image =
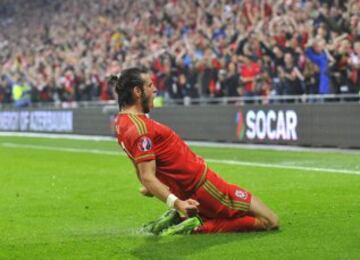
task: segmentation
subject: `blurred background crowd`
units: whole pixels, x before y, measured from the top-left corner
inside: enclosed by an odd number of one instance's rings
[[[159,90],[159,94],[167,99],[176,99],[206,97],[239,97],[316,94],[342,94],[360,93],[360,0],[354,0],[142,0],[123,1],[118,0],[2,0],[0,6],[0,103],[14,103],[18,108],[36,102],[75,103],[79,101],[104,101],[114,99],[114,93],[107,83],[108,75],[119,73],[122,69],[133,66],[145,66],[151,70],[153,79]]]

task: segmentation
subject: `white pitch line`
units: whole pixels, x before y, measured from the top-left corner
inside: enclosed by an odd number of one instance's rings
[[[222,164],[235,165],[248,166],[252,167],[271,168],[286,169],[297,170],[309,171],[318,172],[325,172],[332,173],[345,174],[360,175],[360,171],[347,170],[328,168],[307,167],[305,166],[295,166],[276,164],[261,163],[253,162],[240,161],[230,160],[207,159],[206,159],[207,162],[218,163]]]
[[[59,151],[63,152],[82,153],[100,154],[105,155],[112,155],[119,156],[117,155],[125,156],[125,155],[120,149],[119,152],[108,151],[96,149],[83,149],[77,148],[57,147],[41,145],[31,145],[25,144],[5,143],[1,143],[1,146],[9,148],[25,148],[39,150]]]
[[[292,152],[334,152],[339,153],[360,154],[360,150],[353,149],[333,148],[309,147],[305,147],[289,145],[281,145],[259,144],[233,143],[207,142],[205,141],[186,141],[187,144],[191,146],[205,147],[228,148],[240,149],[261,150],[272,150]],[[94,141],[109,141],[114,142],[117,138],[110,136],[82,135],[70,134],[41,133],[14,132],[4,132],[0,131],[0,137],[25,137],[38,138],[61,139],[79,140]]]
[[[347,170],[343,169],[323,168],[314,167],[298,166],[293,166],[277,164],[262,163],[241,161],[235,160],[225,160],[205,158],[207,162],[214,163],[229,165],[234,165],[254,167],[267,168],[287,169],[294,170],[306,171],[317,172],[322,172],[342,174],[360,175],[360,171]],[[45,150],[61,152],[84,153],[98,154],[103,155],[122,156],[126,156],[120,149],[119,152],[112,151],[108,151],[96,149],[83,149],[77,148],[57,147],[41,145],[15,144],[17,143],[1,143],[1,146],[9,148],[24,148],[40,150]]]

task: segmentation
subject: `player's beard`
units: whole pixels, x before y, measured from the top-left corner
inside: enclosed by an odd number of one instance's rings
[[[145,113],[149,113],[150,111],[150,98],[148,97],[146,97],[144,90],[141,95],[141,102],[144,114]]]

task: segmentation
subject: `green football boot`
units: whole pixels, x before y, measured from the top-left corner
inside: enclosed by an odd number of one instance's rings
[[[162,237],[176,235],[182,235],[191,234],[192,231],[196,228],[202,225],[202,222],[200,218],[198,217],[191,217],[180,223],[176,225],[171,226],[161,232],[160,235]]]
[[[179,224],[181,222],[181,218],[178,212],[174,209],[169,209],[155,221],[152,221],[144,225],[141,230],[143,232],[153,233],[153,234],[157,235],[165,229],[173,225]]]

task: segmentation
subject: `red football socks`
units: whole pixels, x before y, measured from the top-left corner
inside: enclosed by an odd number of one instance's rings
[[[202,226],[201,226],[193,232],[196,233],[215,233],[236,232],[245,232],[258,230],[257,229],[255,225],[256,220],[255,217],[249,216],[245,216],[243,217],[231,219],[213,219],[205,221]]]

